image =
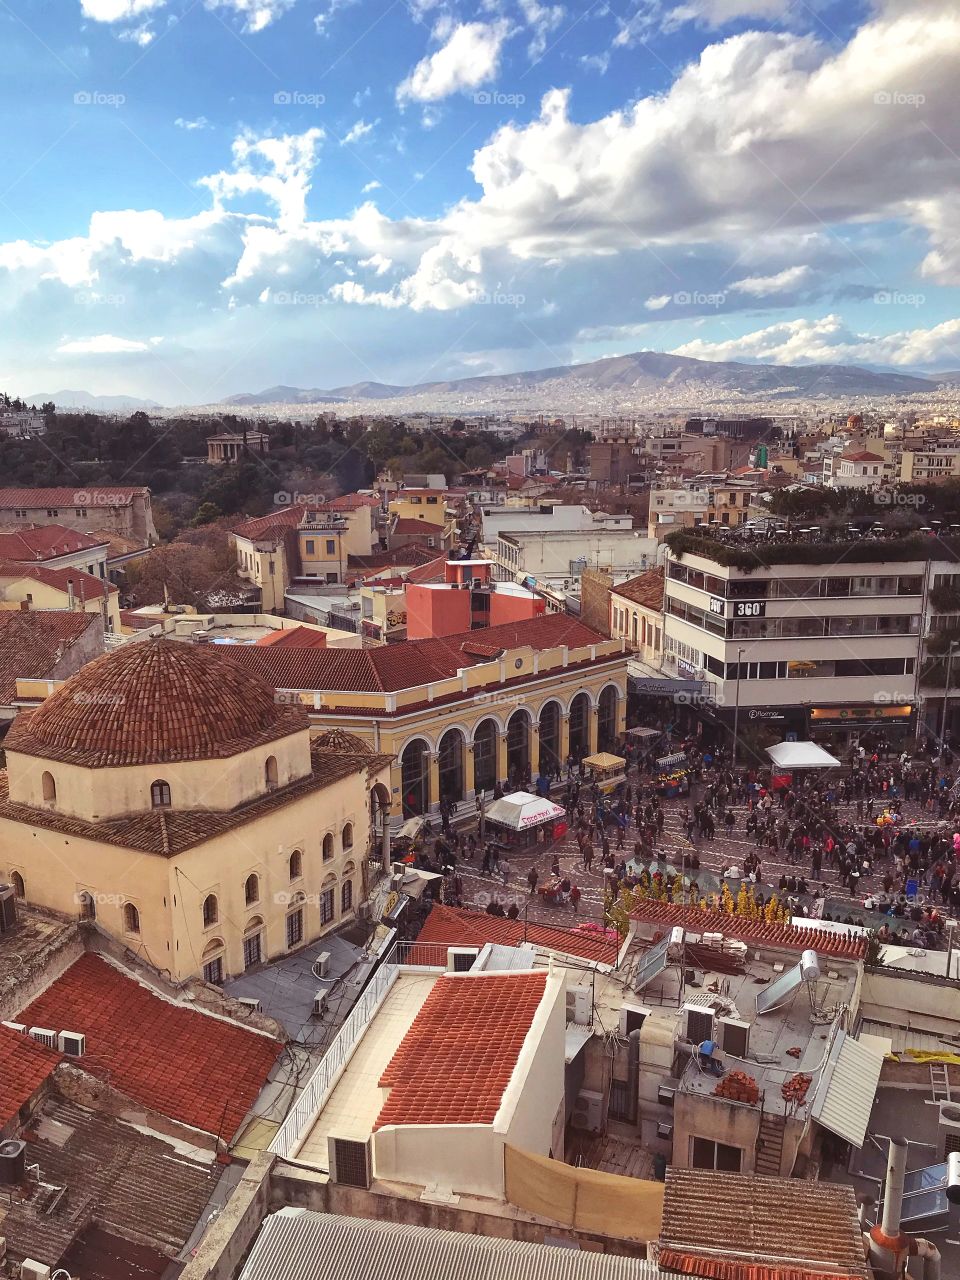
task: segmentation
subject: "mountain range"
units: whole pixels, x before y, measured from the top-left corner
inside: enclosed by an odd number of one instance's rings
[[[905,395],[928,392],[942,379],[840,364],[795,366],[707,361],[648,350],[582,364],[507,374],[496,374],[402,386],[365,382],[323,390],[280,386],[226,398],[224,404],[247,407],[283,404],[349,403],[360,400],[419,399],[426,401],[455,394],[486,399],[532,392],[540,394],[545,411],[574,395],[581,396],[589,391],[615,393],[626,400],[673,392],[678,395],[724,393],[746,396],[816,397]],[[944,375],[942,382],[951,381],[954,375]]]
[[[92,412],[121,412],[155,409],[162,407],[156,402],[124,395],[112,395],[98,396],[82,390],[63,390],[52,393],[36,393],[26,398],[27,403],[38,407],[47,402],[52,402],[60,409],[80,409]]]

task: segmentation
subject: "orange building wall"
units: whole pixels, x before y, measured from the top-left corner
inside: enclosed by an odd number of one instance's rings
[[[470,629],[470,591],[444,590],[408,583],[406,589],[407,619],[407,639],[411,640],[450,635]]]
[[[490,626],[523,620],[544,615],[546,611],[546,602],[538,597],[531,599],[493,592],[491,603]]]

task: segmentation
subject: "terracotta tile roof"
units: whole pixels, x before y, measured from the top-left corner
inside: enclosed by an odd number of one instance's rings
[[[270,646],[284,648],[325,648],[327,644],[327,637],[325,632],[319,631],[303,626],[274,631],[256,640],[255,644],[260,647]]]
[[[149,488],[142,486],[126,486],[118,485],[96,486],[83,484],[71,487],[33,488],[0,488],[0,510],[14,509],[63,508],[85,507],[91,509],[115,506],[131,506],[136,495],[149,495]]]
[[[331,509],[337,511],[354,511],[366,507],[380,507],[380,499],[377,495],[353,493],[342,495],[329,501],[325,505],[326,509]]]
[[[864,463],[884,463],[883,457],[869,451],[854,451],[841,454],[841,460]]]
[[[19,1021],[60,1030],[79,1031],[86,1039],[83,1069],[109,1080],[112,1086],[139,1104],[178,1121],[231,1140],[258,1095],[282,1048],[278,1042],[237,1025],[175,1004],[159,996],[100,957],[87,952],[17,1017]]]
[[[58,525],[36,525],[0,533],[0,560],[35,562],[107,545],[104,540]]]
[[[303,504],[295,504],[270,512],[263,516],[246,519],[234,525],[231,530],[233,534],[250,540],[269,539],[275,536],[281,536],[288,530],[298,528],[310,508]]]
[[[492,916],[485,913],[438,904],[433,906],[418,936],[418,942],[458,946],[480,945],[492,943],[516,947],[525,941],[545,950],[609,965],[615,964],[619,949],[619,944],[598,934],[532,923]],[[434,952],[425,950],[419,959],[411,959],[410,963],[430,963],[428,957]]]
[[[664,568],[656,568],[648,571],[634,578],[614,586],[611,590],[611,594],[621,596],[633,602],[658,612],[662,611],[664,590]]]
[[[539,650],[566,645],[572,649],[604,642],[604,637],[573,617],[559,614],[546,614],[535,618],[431,639],[410,641],[364,650],[344,650],[274,651],[274,647],[230,646],[224,656],[280,689],[329,690],[364,692],[386,692],[418,687],[428,682],[451,678],[461,669],[489,659],[502,650],[529,646]]]
[[[146,630],[156,625],[162,621],[161,617],[154,615],[146,615],[138,613],[134,610],[122,609],[119,612],[122,624],[135,630]]]
[[[390,526],[390,533],[405,536],[410,535],[435,536],[442,535],[443,529],[443,523],[439,521],[434,522],[422,519],[403,517],[395,517]]]
[[[850,1186],[760,1175],[745,1175],[671,1167],[667,1168],[660,1240],[661,1258],[664,1250],[725,1262],[739,1262],[835,1274],[865,1279],[866,1275],[855,1191]],[[693,1273],[721,1279],[712,1270]]]
[[[14,750],[89,767],[119,766],[176,761],[224,758],[306,728],[309,722],[305,708],[279,704],[273,688],[223,659],[218,648],[156,638],[126,645],[86,665],[59,688],[35,711],[19,716],[7,734],[6,745]]]
[[[327,750],[312,744],[312,773],[305,778],[270,792],[247,804],[232,810],[152,810],[122,818],[93,822],[67,816],[50,809],[38,809],[9,801],[8,773],[0,771],[0,818],[89,840],[167,857],[172,856],[267,815],[362,770],[371,777],[391,763],[390,755],[365,753],[346,754],[341,750]]]
[[[704,1277],[708,1280],[860,1280],[848,1274],[788,1266],[765,1265],[701,1257],[684,1253],[671,1249],[661,1249],[658,1260],[662,1272],[668,1272],[686,1276]]]
[[[90,626],[98,623],[98,614],[61,610],[30,611],[2,610],[0,614],[0,702],[9,703],[16,696],[16,679],[41,679],[50,676],[55,666],[75,642],[81,638]]]
[[[397,567],[402,568],[413,567],[431,562],[437,558],[437,550],[420,543],[410,543],[405,546],[374,552],[367,556],[348,555],[348,568],[363,574],[387,568]]]
[[[545,971],[504,976],[446,976],[438,979],[378,1083],[391,1090],[373,1128],[391,1125],[492,1124],[547,986]]]
[[[7,580],[31,580],[52,587],[67,596],[72,581],[76,601],[98,599],[117,594],[117,588],[108,582],[79,569],[50,568],[44,565],[35,563],[20,563],[10,560],[0,561],[0,578]]]
[[[37,1091],[54,1070],[61,1059],[61,1055],[27,1036],[0,1026],[0,1129],[15,1118],[19,1110]],[[48,1025],[30,1021],[29,1026]]]
[[[445,566],[447,562],[447,555],[443,554],[423,564],[410,569],[405,575],[406,581],[415,584],[427,583],[445,580]]]
[[[713,909],[702,910],[696,906],[646,900],[636,905],[630,912],[631,918],[640,922],[662,925],[666,929],[679,924],[692,931],[706,931],[721,932],[727,937],[762,946],[785,948],[795,950],[815,949],[819,954],[859,960],[866,956],[867,942],[862,936],[846,936],[821,929],[771,924],[761,921],[738,918]]]

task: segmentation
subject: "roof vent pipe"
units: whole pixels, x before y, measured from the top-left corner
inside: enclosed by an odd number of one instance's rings
[[[899,1235],[908,1148],[907,1142],[903,1137],[890,1138],[881,1228],[888,1239]]]

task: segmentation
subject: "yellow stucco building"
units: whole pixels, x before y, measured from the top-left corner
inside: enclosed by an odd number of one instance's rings
[[[444,637],[351,651],[233,646],[225,657],[305,706],[316,729],[341,729],[363,740],[372,751],[394,757],[390,785],[394,818],[435,811],[442,797],[456,804],[518,777],[529,767],[532,775],[615,744],[625,731],[627,660],[624,641],[607,639],[572,617],[551,613],[541,617]]]
[[[216,983],[309,943],[362,910],[368,882],[368,858],[378,871],[387,854],[390,758],[341,733],[312,738],[306,709],[277,699],[273,689],[206,646],[150,637],[95,660],[53,692],[37,710],[19,715],[5,738],[7,769],[0,777],[0,866],[20,897],[63,915],[90,918],[175,981],[198,975]]]

